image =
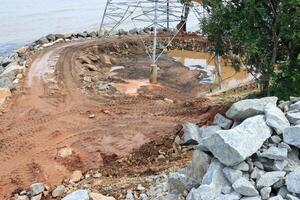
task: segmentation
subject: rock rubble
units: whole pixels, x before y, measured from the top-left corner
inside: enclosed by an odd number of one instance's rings
[[[177,195],[181,194],[188,200],[235,200],[252,200],[271,199],[275,200],[286,199],[300,199],[300,162],[299,158],[300,140],[300,126],[295,122],[299,120],[300,112],[300,99],[295,97],[291,97],[290,101],[280,102],[277,107],[277,97],[267,97],[260,99],[252,99],[244,100],[234,103],[230,109],[226,112],[226,117],[219,114],[215,117],[214,124],[218,125],[221,129],[208,134],[202,132],[203,128],[192,124],[187,124],[188,127],[193,127],[193,133],[186,127],[183,139],[188,135],[192,135],[195,139],[193,143],[197,155],[210,156],[211,161],[208,168],[195,168],[193,172],[185,175],[201,172],[203,179],[197,179],[199,185],[189,190],[187,196],[180,190],[170,190],[169,192]],[[193,156],[192,164],[202,160],[199,156]],[[192,184],[190,181],[185,187]],[[207,169],[204,174],[203,169]],[[236,126],[231,124],[240,124]],[[175,184],[173,179],[172,184]]]

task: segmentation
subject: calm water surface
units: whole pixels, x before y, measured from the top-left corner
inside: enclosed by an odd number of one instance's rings
[[[50,33],[82,32],[86,30],[90,31],[98,29],[106,3],[106,0],[0,0],[0,57],[11,52],[11,51]],[[191,30],[197,29],[199,26],[194,14],[191,12],[188,26]],[[134,27],[132,21],[128,21],[119,28],[129,29]],[[112,0],[115,2],[125,1],[123,0]],[[140,27],[144,25],[139,23]]]
[[[100,23],[101,16],[105,5],[106,0],[0,0],[0,56],[11,52],[11,50],[33,41],[41,37],[50,33],[81,32],[85,30],[96,30]]]

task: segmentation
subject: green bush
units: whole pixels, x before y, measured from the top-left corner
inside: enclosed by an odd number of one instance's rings
[[[279,97],[279,99],[288,100],[290,96],[300,96],[300,73],[299,69],[294,69],[290,70],[283,66],[281,66],[280,72],[274,73],[271,86],[271,94],[275,96]]]

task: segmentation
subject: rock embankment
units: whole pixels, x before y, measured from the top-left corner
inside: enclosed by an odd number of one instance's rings
[[[233,104],[226,114],[227,118],[218,114],[215,118],[215,126],[199,127],[192,124],[188,124],[183,138],[183,144],[195,144],[193,160],[191,166],[187,167],[186,173],[178,172],[169,176],[169,196],[176,196],[176,200],[182,198],[189,200],[263,200],[267,199],[278,200],[282,199],[293,200],[299,199],[300,195],[300,162],[299,158],[300,138],[300,106],[300,98],[291,97],[289,101],[282,101],[277,105],[277,97],[266,97],[268,98],[243,100]],[[209,166],[205,173],[196,166]],[[214,127],[219,125],[219,130]]]

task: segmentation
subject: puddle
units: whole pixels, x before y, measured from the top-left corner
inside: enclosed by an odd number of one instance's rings
[[[143,79],[139,80],[125,80],[125,83],[113,83],[113,86],[120,92],[129,95],[136,95],[138,94],[138,90],[143,86],[147,86],[150,85],[149,80]]]
[[[174,59],[190,69],[191,70],[198,70],[202,72],[199,77],[200,83],[207,84],[212,84],[214,89],[218,87],[218,80],[215,62],[213,54],[201,52],[197,52],[182,50],[173,50],[168,53],[168,55],[173,57]],[[253,79],[252,75],[248,73],[246,69],[242,68],[237,72],[232,66],[230,62],[223,59],[221,61],[221,69],[222,79],[221,84],[222,90],[229,89],[248,82]]]

